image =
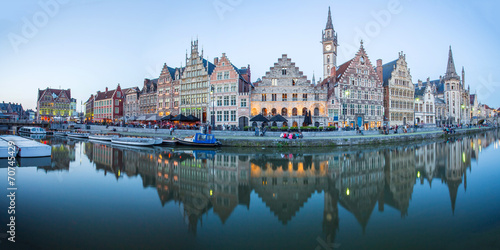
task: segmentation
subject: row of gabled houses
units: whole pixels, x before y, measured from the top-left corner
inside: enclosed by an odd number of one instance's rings
[[[157,115],[161,116],[183,114],[198,117],[202,123],[208,123],[214,126],[226,126],[243,127],[257,124],[250,122],[251,118],[260,114],[268,118],[278,115],[285,117],[286,122],[269,122],[269,126],[291,126],[296,127],[308,124],[315,126],[357,127],[371,129],[387,125],[426,124],[435,125],[464,123],[475,123],[482,119],[495,116],[499,111],[480,103],[476,94],[470,93],[470,87],[465,85],[465,70],[462,66],[461,77],[457,74],[450,45],[446,73],[437,80],[432,80],[413,82],[410,70],[406,60],[406,55],[401,51],[393,61],[384,64],[379,58],[373,65],[361,41],[359,49],[353,58],[337,66],[338,35],[334,29],[330,9],[329,9],[326,27],[322,32],[323,60],[323,77],[317,82],[313,73],[312,82],[285,53],[278,60],[262,78],[252,82],[250,66],[237,68],[224,53],[211,62],[203,57],[203,51],[199,52],[197,40],[191,42],[191,54],[186,54],[185,67],[172,68],[165,64],[158,78],[144,80],[143,86],[124,89],[119,87],[110,91],[100,92],[90,97],[86,103],[87,119],[95,121],[115,121],[119,118],[146,115]],[[307,123],[305,117],[311,115]]]

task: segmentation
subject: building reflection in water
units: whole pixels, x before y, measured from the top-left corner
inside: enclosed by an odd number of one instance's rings
[[[141,177],[144,187],[156,187],[162,205],[172,202],[183,206],[182,212],[190,232],[196,234],[197,226],[203,226],[203,215],[212,209],[224,224],[239,204],[249,209],[251,192],[254,191],[283,225],[289,223],[315,192],[324,193],[323,230],[329,242],[333,242],[339,227],[339,206],[352,213],[364,231],[375,207],[380,211],[387,205],[399,211],[403,219],[408,213],[414,185],[418,182],[422,185],[427,181],[430,186],[437,179],[448,186],[452,213],[454,213],[458,188],[463,184],[463,188],[467,189],[467,176],[466,170],[471,168],[471,162],[478,161],[478,156],[481,151],[493,143],[497,149],[500,145],[498,132],[490,132],[487,138],[485,133],[463,138],[439,142],[414,144],[404,147],[396,146],[365,149],[361,148],[344,151],[309,153],[300,150],[288,155],[270,150],[259,151],[224,149],[219,151],[174,149],[163,148],[135,149],[116,147],[109,144],[85,143],[85,154],[105,175],[112,173],[118,180],[124,175]],[[67,145],[69,152],[72,146]]]
[[[52,152],[50,157],[34,158],[20,158],[21,166],[25,165],[22,161],[35,161],[31,164],[27,164],[30,166],[37,166],[37,168],[46,171],[44,172],[59,171],[69,171],[70,163],[75,161],[75,144],[76,142],[63,137],[52,137],[47,139],[45,136],[39,140],[42,143],[47,144],[52,146]]]

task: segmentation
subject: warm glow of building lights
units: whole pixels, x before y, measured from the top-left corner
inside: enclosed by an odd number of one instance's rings
[[[346,191],[346,195],[350,196],[348,195],[350,195],[350,191],[348,187],[347,189]]]
[[[417,178],[420,178],[420,171],[418,171],[417,174]]]

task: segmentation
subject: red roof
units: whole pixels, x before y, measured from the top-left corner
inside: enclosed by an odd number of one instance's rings
[[[107,99],[113,98],[112,97],[116,90],[114,89],[115,90],[110,90],[103,92],[98,92],[96,96],[95,101]]]
[[[339,66],[337,71],[336,72],[336,79],[340,79],[340,76],[341,78],[342,74],[344,74],[348,67],[351,63],[354,60],[352,59]]]
[[[38,96],[38,100],[47,92],[56,94],[59,97],[63,91],[65,93],[68,99],[71,99],[71,93],[70,89],[65,90],[61,89],[52,89],[46,88],[48,89],[40,90],[39,91]]]

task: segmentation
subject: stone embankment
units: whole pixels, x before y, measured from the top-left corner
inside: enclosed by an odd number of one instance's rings
[[[464,129],[459,129],[453,134],[446,135],[440,128],[430,128],[418,129],[417,131],[408,133],[392,133],[388,135],[379,134],[379,131],[365,131],[363,135],[357,135],[355,131],[340,131],[318,132],[303,132],[304,138],[300,139],[285,139],[278,137],[282,132],[267,132],[265,136],[255,136],[255,132],[249,131],[212,131],[218,140],[220,140],[223,146],[236,147],[330,147],[360,145],[373,145],[397,143],[403,143],[407,141],[417,141],[458,136],[476,133],[499,128],[488,127]],[[191,136],[198,131],[194,130],[176,130],[172,136],[168,129],[149,129],[139,128],[107,127],[103,126],[93,125],[87,128],[92,132],[101,133],[107,133],[114,132],[126,136],[153,136],[166,138]]]

